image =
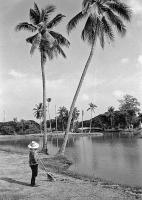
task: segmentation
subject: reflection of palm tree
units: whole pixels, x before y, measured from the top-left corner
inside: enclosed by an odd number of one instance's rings
[[[49,105],[51,101],[51,98],[47,98],[48,106],[48,113],[50,126],[50,131],[52,131],[51,120],[50,116]]]
[[[43,111],[43,104],[41,103],[38,104],[36,104],[34,110],[33,108],[34,112],[34,117],[39,120],[40,120],[40,130],[42,134],[42,125]]]
[[[41,58],[41,69],[42,73],[43,89],[43,113],[44,129],[43,148],[46,153],[47,149],[47,137],[46,116],[46,97],[45,68],[45,64],[47,56],[48,57],[50,61],[52,59],[59,54],[60,54],[65,58],[67,57],[61,47],[62,46],[69,46],[69,41],[64,37],[62,35],[51,30],[54,27],[61,21],[64,16],[65,15],[59,14],[54,18],[50,21],[49,20],[49,15],[55,11],[55,7],[52,5],[50,5],[40,11],[37,5],[37,4],[34,3],[34,9],[30,9],[29,17],[32,24],[25,22],[20,23],[16,26],[16,30],[18,31],[23,30],[27,30],[33,32],[37,31],[38,32],[34,35],[26,39],[26,41],[32,45],[31,48],[30,52],[32,55],[36,48],[38,48],[40,52]]]
[[[113,28],[117,29],[118,33],[122,36],[126,33],[126,28],[123,22],[123,20],[130,21],[131,16],[131,12],[127,5],[123,3],[122,3],[118,0],[108,0],[104,1],[96,0],[95,1],[89,0],[83,0],[83,7],[82,11],[77,14],[76,16],[71,19],[67,26],[68,33],[69,32],[74,28],[75,28],[79,21],[86,18],[87,20],[84,28],[82,32],[82,37],[83,41],[86,41],[86,39],[91,46],[91,49],[89,57],[87,61],[80,80],[70,108],[68,123],[65,135],[63,144],[59,152],[63,154],[67,143],[69,130],[72,117],[73,110],[78,96],[84,79],[88,68],[94,53],[95,45],[97,40],[99,38],[101,47],[104,48],[105,42],[105,38],[109,39],[111,41],[115,40],[114,39],[114,33]]]
[[[95,114],[95,110],[97,106],[91,102],[90,104],[89,102],[89,109],[88,107],[87,111],[91,110],[90,111],[91,116],[90,121],[90,131],[88,132],[91,132],[92,124],[92,113],[94,112]]]

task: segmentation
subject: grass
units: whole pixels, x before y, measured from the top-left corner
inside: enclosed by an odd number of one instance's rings
[[[0,200],[20,200],[25,199],[26,196],[21,194],[9,194],[5,193],[7,194],[0,194]]]

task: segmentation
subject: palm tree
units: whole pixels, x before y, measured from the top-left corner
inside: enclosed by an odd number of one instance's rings
[[[78,96],[85,76],[90,63],[94,53],[95,46],[97,39],[99,39],[101,47],[104,48],[105,42],[105,38],[109,39],[110,41],[114,41],[114,30],[116,29],[121,36],[124,36],[126,32],[126,28],[123,22],[124,20],[126,21],[130,21],[131,17],[131,11],[129,7],[124,3],[123,3],[119,0],[83,0],[82,6],[82,10],[74,17],[71,19],[67,26],[68,33],[70,33],[72,29],[76,27],[76,26],[82,19],[86,20],[86,22],[82,32],[81,37],[83,41],[88,41],[89,45],[91,45],[91,49],[90,54],[87,61],[80,79],[79,84],[75,93],[70,109],[67,128],[65,134],[63,143],[61,148],[59,151],[60,154],[64,154],[65,149],[68,138],[68,134],[72,117],[73,110]]]
[[[61,121],[62,125],[62,130],[64,131],[67,124],[68,116],[68,111],[66,107],[64,106],[60,107],[59,106],[58,113],[59,114],[58,117],[59,121]]]
[[[74,107],[73,113],[72,116],[72,130],[74,133],[75,122],[78,118],[80,114],[80,111],[76,108],[78,107]]]
[[[41,103],[38,104],[36,104],[34,109],[33,107],[34,113],[34,117],[39,120],[40,120],[40,130],[42,134],[42,121],[41,121],[43,117],[43,104]]]
[[[33,54],[36,48],[38,48],[40,53],[41,59],[41,70],[42,74],[43,90],[43,111],[44,131],[44,136],[43,149],[46,153],[47,151],[47,137],[46,116],[46,91],[45,72],[45,63],[47,58],[47,56],[50,61],[52,59],[59,54],[60,54],[65,58],[67,57],[61,47],[64,46],[69,47],[69,41],[59,33],[53,31],[52,29],[61,22],[62,18],[66,16],[59,14],[56,17],[51,20],[50,21],[50,16],[55,10],[55,6],[51,5],[49,5],[45,8],[40,10],[39,9],[36,3],[34,3],[34,8],[30,10],[29,15],[31,23],[25,22],[20,23],[16,26],[16,30],[19,31],[23,30],[27,30],[31,32],[37,32],[36,34],[26,39],[27,42],[31,44],[31,48],[30,53]]]
[[[91,132],[92,124],[92,113],[94,112],[95,114],[95,108],[96,110],[97,106],[91,102],[90,104],[89,102],[89,109],[88,107],[87,111],[91,110],[90,111],[91,116],[90,121],[90,131],[88,132]]]
[[[48,113],[50,126],[50,131],[52,131],[51,121],[50,116],[49,105],[51,101],[51,98],[47,98],[48,106]]]
[[[111,124],[111,128],[113,128],[114,114],[114,110],[116,109],[112,106],[111,105],[108,109],[107,115],[110,119]]]

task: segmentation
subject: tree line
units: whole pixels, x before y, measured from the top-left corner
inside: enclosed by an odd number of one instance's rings
[[[79,117],[81,113],[82,115],[82,119],[85,111],[81,112],[76,106],[74,109],[71,122],[70,131],[73,132],[80,132],[83,124],[83,127],[88,127],[89,130],[90,128],[90,132],[95,128],[99,128],[103,131],[108,130],[117,130],[124,129],[137,128],[141,126],[142,118],[142,114],[140,111],[140,104],[138,100],[134,97],[130,95],[125,95],[122,99],[118,100],[119,103],[119,107],[117,111],[113,106],[108,107],[107,111],[104,113],[100,114],[96,116],[95,111],[96,113],[97,106],[91,102],[91,103],[88,104],[88,109],[87,107],[86,111],[90,112],[90,118],[89,120],[79,120]],[[41,132],[45,131],[44,130],[43,115],[43,107],[42,103],[40,103],[35,105],[34,110],[33,108],[35,118],[39,120],[39,124],[36,122],[32,120],[25,120],[23,119],[19,121],[15,118],[10,122],[1,122],[0,125],[0,134],[33,134]],[[60,131],[65,131],[67,127],[67,124],[69,116],[69,110],[64,106],[59,107],[57,110],[57,114],[54,119],[50,119],[50,115],[49,104],[46,110],[46,112],[48,108],[49,118],[49,120],[46,120],[46,126],[49,132]],[[49,98],[48,101],[51,102],[51,98]]]
[[[74,108],[71,122],[70,131],[74,132],[78,132],[79,130],[82,126],[82,121],[83,123],[83,127],[88,127],[91,133],[92,128],[100,128],[100,130],[107,130],[109,129],[114,130],[127,129],[140,127],[142,119],[142,113],[140,113],[140,104],[138,100],[134,97],[130,95],[124,95],[122,99],[118,100],[119,104],[119,107],[117,111],[113,106],[109,106],[106,112],[102,114],[95,116],[95,112],[97,108],[97,106],[91,102],[91,104],[90,102],[86,111],[90,111],[90,120],[80,121],[78,119],[81,113],[77,107]],[[58,115],[54,118],[56,119],[47,120],[47,126],[49,131],[64,131],[66,130],[69,116],[69,110],[64,106],[58,108]],[[34,114],[37,119],[41,120],[42,116],[42,103],[40,103],[39,106],[37,104],[35,110],[34,108],[35,113]],[[85,111],[83,111],[82,115],[82,119],[83,117]],[[43,124],[42,122],[42,126],[43,128]],[[52,126],[52,130],[51,129]]]

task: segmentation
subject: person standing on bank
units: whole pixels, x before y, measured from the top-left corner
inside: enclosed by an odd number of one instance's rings
[[[31,186],[35,186],[35,180],[38,174],[38,152],[39,144],[34,141],[32,141],[28,146],[29,150],[30,148],[29,155],[29,166],[31,167],[32,173],[31,182]]]

